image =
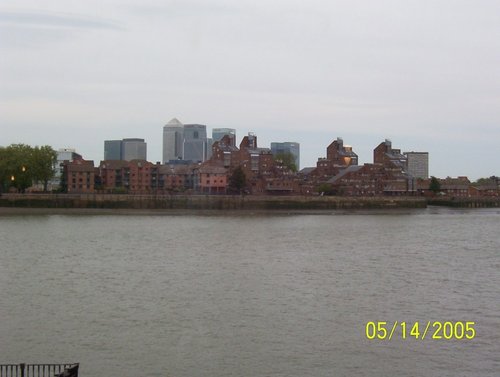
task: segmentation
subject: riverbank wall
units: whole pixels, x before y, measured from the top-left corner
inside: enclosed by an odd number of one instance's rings
[[[460,208],[496,208],[500,207],[500,197],[474,197],[462,198],[458,197],[454,198],[435,198],[428,198],[427,201],[428,205],[442,206]]]
[[[5,194],[0,197],[0,207],[33,208],[92,208],[115,209],[178,209],[211,210],[321,210],[344,209],[366,209],[405,208],[424,208],[428,205],[424,198],[406,197],[362,197],[358,198],[323,196],[312,197],[308,196],[241,196],[219,195],[146,195],[101,194]]]

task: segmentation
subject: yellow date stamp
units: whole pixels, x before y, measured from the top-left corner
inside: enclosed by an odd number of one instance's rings
[[[423,340],[427,339],[440,340],[473,340],[476,336],[476,331],[475,327],[476,323],[472,321],[444,321],[411,322],[399,321],[390,322],[384,321],[371,321],[366,323],[365,328],[365,334],[367,339],[372,340],[391,340],[395,338],[399,338],[404,340],[409,339]]]

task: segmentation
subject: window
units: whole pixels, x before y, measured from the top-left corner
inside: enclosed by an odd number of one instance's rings
[[[251,157],[251,170],[256,171],[258,170],[259,158],[259,156],[255,154],[252,154]]]

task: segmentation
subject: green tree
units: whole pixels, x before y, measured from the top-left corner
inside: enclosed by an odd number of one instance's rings
[[[332,185],[328,183],[321,183],[317,188],[318,193],[322,194],[323,195],[333,195],[334,193],[334,191]]]
[[[32,151],[31,158],[30,166],[31,170],[31,175],[33,179],[36,183],[42,182],[44,187],[44,191],[47,191],[47,186],[49,181],[54,177],[55,171],[54,167],[57,161],[57,154],[52,147],[46,145],[41,147],[36,146]]]
[[[18,191],[22,191],[31,186],[31,181],[32,183],[30,168],[29,169],[32,149],[30,146],[23,144],[14,144],[2,149],[0,156],[0,176],[3,190],[8,190],[13,187]]]
[[[241,166],[237,166],[233,171],[229,178],[229,180],[228,187],[231,192],[238,193],[242,193],[242,192],[246,185],[246,176],[244,171]]]
[[[26,188],[31,187],[34,181],[44,183],[44,188],[46,189],[48,181],[54,176],[54,164],[57,158],[56,152],[49,146],[45,146],[32,148],[31,146],[24,144],[12,144],[7,147],[0,149],[0,186],[3,191],[7,191],[12,188],[14,188],[19,191],[24,192]]]
[[[481,178],[477,179],[474,183],[476,184],[483,185],[491,184],[495,184],[500,178],[495,176],[491,176],[488,178]]]
[[[297,172],[297,166],[295,162],[295,157],[292,153],[286,152],[282,153],[277,153],[274,157],[275,162],[279,163],[286,167],[293,172]]]
[[[0,193],[4,191],[6,188],[5,184],[8,182],[7,175],[8,177],[7,168],[7,155],[6,148],[2,147],[0,147]]]
[[[429,190],[435,193],[438,193],[441,189],[440,183],[438,179],[436,177],[432,176],[430,182],[429,186]]]

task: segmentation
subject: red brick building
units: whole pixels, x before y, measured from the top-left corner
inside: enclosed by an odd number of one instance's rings
[[[250,133],[242,139],[239,149],[232,144],[229,138],[225,136],[218,142],[214,143],[212,157],[205,165],[223,167],[227,169],[227,175],[231,175],[234,170],[238,166],[242,168],[245,174],[247,185],[247,191],[253,194],[266,194],[268,191],[286,193],[290,191],[299,190],[298,184],[292,184],[291,181],[294,176],[289,170],[282,165],[276,162],[269,148],[259,148],[257,145],[257,135]],[[283,180],[283,184],[278,184],[278,180]]]
[[[351,166],[345,169],[327,182],[332,185],[333,192],[338,195],[353,196],[370,196],[393,195],[406,195],[414,192],[414,190],[411,178],[400,169],[394,166],[393,167],[382,164],[365,164],[361,166]]]
[[[171,193],[184,192],[193,188],[194,176],[194,171],[198,168],[199,164],[167,164],[158,166],[158,193]]]
[[[387,139],[378,145],[374,150],[374,158],[373,160],[374,164],[394,165],[402,169],[406,170],[407,164],[407,157],[401,153],[401,150],[392,148],[392,142]]]
[[[228,172],[226,168],[218,166],[211,166],[207,164],[202,166],[198,169],[196,171],[198,177],[197,180],[198,184],[197,191],[208,194],[222,194],[226,193],[228,182]]]
[[[471,183],[467,177],[463,177],[454,178],[448,177],[444,179],[439,179],[440,187],[440,192],[448,196],[453,197],[469,197],[470,195],[469,191]]]
[[[95,182],[96,172],[94,166],[94,162],[82,159],[83,158],[78,158],[72,161],[63,161],[63,171],[61,179],[61,186],[67,193],[93,193],[95,188]]]
[[[490,179],[489,181],[481,183],[472,184],[469,188],[469,192],[471,196],[486,197],[500,197],[500,187],[497,179]]]
[[[336,138],[327,148],[327,157],[318,159],[316,168],[310,173],[312,177],[319,181],[325,181],[336,175],[342,170],[350,166],[354,166],[358,164],[358,158],[357,154],[353,152],[352,147],[344,144],[342,138]]]
[[[99,168],[99,174],[101,182],[101,189],[106,191],[123,190],[128,193],[135,194],[147,194],[151,193],[156,185],[154,184],[157,179],[157,166],[148,161],[142,160],[122,161],[124,160],[109,160],[105,161],[101,161]]]

